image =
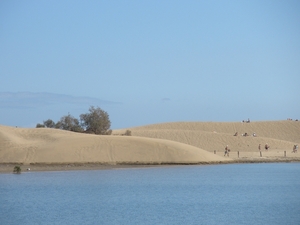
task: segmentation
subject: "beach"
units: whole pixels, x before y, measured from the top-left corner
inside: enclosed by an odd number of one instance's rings
[[[300,122],[286,120],[282,121],[257,121],[249,123],[237,122],[185,122],[163,123],[117,130],[113,130],[112,135],[93,135],[48,128],[25,128],[4,126],[0,125],[0,172],[12,172],[14,165],[21,165],[22,172],[29,171],[54,171],[77,170],[112,169],[151,166],[205,164],[234,163],[269,162],[291,162],[300,161],[299,153],[292,153],[292,148],[300,142]],[[230,150],[229,155],[224,156],[224,150],[227,145]],[[131,136],[125,136],[127,130],[131,130]],[[267,150],[263,149],[266,143],[271,148]],[[257,149],[260,143],[261,150]]]

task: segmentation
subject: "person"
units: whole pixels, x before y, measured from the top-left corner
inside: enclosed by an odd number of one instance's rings
[[[261,151],[261,145],[260,143],[258,147],[259,151]]]
[[[267,142],[265,145],[265,150],[268,150],[270,147]]]
[[[253,136],[254,137],[256,137],[256,133],[254,131]]]
[[[230,150],[227,144],[225,148],[225,152],[224,156],[226,156],[226,154],[229,158],[229,154]]]
[[[298,149],[298,145],[294,145],[293,147],[293,151],[291,152],[296,153]]]

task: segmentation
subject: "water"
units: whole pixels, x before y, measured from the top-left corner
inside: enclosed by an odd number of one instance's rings
[[[229,224],[233,225],[252,224],[300,224],[300,163],[269,163],[267,164],[242,164],[199,166],[183,166],[89,171],[49,172],[32,172],[19,175],[11,174],[0,174],[0,224],[131,224]]]

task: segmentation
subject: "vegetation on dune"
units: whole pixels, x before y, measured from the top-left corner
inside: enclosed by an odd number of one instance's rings
[[[109,135],[113,132],[110,129],[111,124],[108,113],[100,108],[99,107],[95,108],[94,106],[91,106],[88,113],[82,114],[80,116],[80,120],[76,119],[76,118],[69,114],[65,116],[61,117],[61,118],[56,124],[53,120],[49,119],[45,121],[43,121],[43,124],[38,123],[35,128],[53,128],[71,131],[76,132],[96,134],[105,135]]]
[[[89,110],[89,113],[83,114],[80,115],[81,125],[87,132],[97,134],[106,134],[109,129],[111,125],[111,122],[110,122],[108,113],[99,108],[94,108],[92,105]]]
[[[126,130],[125,134],[123,135],[127,136],[131,136],[131,130]]]
[[[77,132],[83,132],[84,130],[80,125],[80,124],[79,120],[75,118],[69,113],[67,116],[60,117],[62,118],[56,123],[55,128],[65,130]]]

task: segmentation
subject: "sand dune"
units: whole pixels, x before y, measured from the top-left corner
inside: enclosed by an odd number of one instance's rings
[[[176,141],[197,147],[211,152],[215,151],[223,151],[225,146],[229,144],[231,151],[257,152],[259,143],[263,146],[267,143],[271,146],[270,150],[286,150],[290,151],[294,145],[300,143],[300,122],[294,121],[269,121],[265,122],[253,122],[249,123],[235,122],[184,122],[164,123],[138,127],[129,128],[133,136],[157,138]],[[124,133],[126,129],[121,130],[115,130],[112,134],[117,135]],[[251,135],[246,137],[241,135],[241,134],[247,133]],[[238,132],[238,136],[234,136],[235,132]],[[256,137],[251,136],[255,133]]]
[[[40,128],[35,128],[29,129],[0,126],[0,163],[15,163],[15,162],[28,164],[31,163],[85,163],[92,162],[114,164],[149,164],[172,163],[191,163],[228,161],[229,159],[219,156],[213,154],[193,146],[188,145],[181,143],[168,140],[140,137],[114,136],[103,136],[87,134],[82,134],[54,129]]]
[[[21,163],[25,164],[40,163],[45,163],[49,164],[58,163],[92,163],[109,164],[113,165],[118,164],[169,164],[204,163],[227,162],[238,157],[232,152],[239,152],[239,158],[252,158],[259,157],[258,152],[258,145],[262,144],[262,150],[265,143],[269,144],[272,148],[263,156],[272,157],[276,157],[277,153],[282,156],[282,151],[286,151],[289,153],[288,157],[298,158],[298,153],[290,154],[293,145],[300,143],[300,122],[292,121],[269,121],[267,122],[253,122],[249,123],[233,122],[186,122],[164,123],[118,130],[114,130],[112,135],[108,136],[103,136],[70,132],[55,129],[39,128],[20,128],[0,126],[0,163]],[[230,158],[222,156],[225,145],[229,145],[231,152]],[[131,130],[131,136],[124,136],[125,130]],[[246,137],[240,135],[246,132],[251,135]],[[238,136],[234,136],[234,132],[238,132]],[[256,137],[251,136],[255,131]]]

